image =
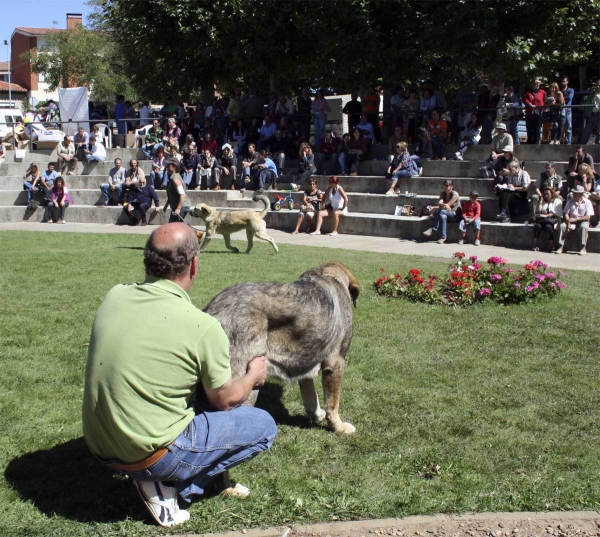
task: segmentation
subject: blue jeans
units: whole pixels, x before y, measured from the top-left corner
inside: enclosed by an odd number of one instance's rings
[[[23,186],[26,191],[27,189],[27,193],[28,203],[34,200],[34,188],[32,182],[33,181],[24,181]],[[37,189],[37,184],[36,187]]]
[[[182,174],[182,179],[186,186],[189,187],[194,177],[195,170],[190,170],[192,171],[187,171]]]
[[[465,220],[463,219],[462,218],[459,224],[459,228],[461,232],[465,233],[468,225],[472,225],[475,230],[480,230],[481,226],[481,220],[479,217],[469,224],[467,224]]]
[[[143,471],[126,473],[134,479],[141,481],[169,481],[177,490],[183,500],[190,502],[193,495],[203,495],[205,486],[219,474],[258,455],[270,448],[277,433],[277,428],[273,419],[266,411],[252,407],[242,406],[229,411],[199,411],[184,431],[167,447],[168,453],[154,465]]]
[[[478,141],[473,137],[469,138],[464,138],[460,141],[458,146],[458,150],[461,155],[465,155],[464,154],[469,146],[478,144]]]
[[[321,117],[317,113],[313,119],[315,130],[315,145],[318,146],[320,142],[324,137],[325,130],[326,124],[326,119]]]
[[[571,145],[572,137],[572,108],[568,108],[564,111],[566,112],[564,125],[565,133],[565,145]]]
[[[106,202],[108,202],[110,198],[111,192],[109,183],[105,183],[100,185],[100,189],[104,198]],[[119,200],[121,196],[121,192],[123,188],[123,184],[122,183],[114,187],[114,192],[116,195]]]
[[[64,206],[60,206],[60,205],[50,200],[46,208],[47,215],[47,219],[50,220],[50,219],[55,223],[58,221],[54,217],[54,208],[56,207],[60,209],[60,220],[65,220],[65,213],[66,209],[69,205],[69,202],[65,201]]]
[[[507,124],[509,133],[513,138],[514,145],[520,145],[520,141],[518,133],[518,125],[519,121],[518,117],[512,117],[514,118],[508,120]]]
[[[457,219],[456,214],[451,211],[444,210],[440,210],[435,213],[434,220],[433,230],[437,231],[441,223],[441,229],[440,236],[445,239],[447,235],[447,221],[456,221]]]
[[[444,157],[444,149],[445,139],[440,136],[433,136],[431,141],[432,143],[433,157],[440,159]]]
[[[275,185],[276,181],[275,174],[270,170],[266,169],[262,169],[256,177],[254,182],[255,186],[255,190],[258,189],[264,189],[267,181],[270,181],[270,184]]]
[[[583,144],[587,144],[590,136],[596,128],[597,131],[596,136],[596,144],[600,144],[600,112],[595,112],[589,117],[588,117],[585,125],[585,129],[582,138],[579,143]]]
[[[346,171],[346,155],[343,151],[339,153],[338,160],[340,167],[340,173],[345,175]]]
[[[144,145],[142,146],[142,150],[148,159],[152,159],[156,154],[159,148],[163,148],[165,144],[157,143],[152,146]]]

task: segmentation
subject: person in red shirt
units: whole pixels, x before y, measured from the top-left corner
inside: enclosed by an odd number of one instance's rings
[[[546,91],[540,87],[541,85],[541,81],[537,79],[533,82],[530,90],[524,94],[523,102],[525,109],[527,136],[527,144],[540,144],[540,121],[541,113],[545,103]]]
[[[433,138],[431,138],[434,160],[446,160],[444,153],[444,145],[447,137],[448,123],[440,117],[440,112],[437,108],[432,111],[432,118],[428,123],[427,128]]]
[[[201,144],[201,152],[204,153],[204,151],[209,150],[213,156],[216,154],[219,148],[217,141],[213,139],[211,133],[206,133]]]
[[[319,152],[317,156],[317,166],[323,174],[323,165],[324,161],[332,161],[334,170],[333,168],[330,173],[335,173],[335,165],[338,159],[337,151],[338,145],[338,139],[333,136],[333,132],[331,130],[327,130],[324,137],[319,144]],[[343,173],[345,169],[340,172]]]
[[[459,224],[459,228],[462,233],[462,238],[457,242],[462,245],[466,239],[466,230],[468,225],[473,225],[476,235],[474,245],[479,246],[480,244],[481,212],[481,205],[477,199],[479,196],[478,191],[472,190],[469,195],[469,201],[465,202],[462,208],[462,218]]]
[[[380,144],[382,140],[381,133],[379,126],[379,117],[380,97],[378,93],[376,92],[375,87],[370,87],[368,93],[361,99],[363,113],[366,114],[369,122],[373,127],[375,140],[376,139]]]

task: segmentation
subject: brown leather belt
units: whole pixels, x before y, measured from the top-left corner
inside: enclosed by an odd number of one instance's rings
[[[145,459],[138,462],[128,464],[115,462],[104,462],[107,466],[121,470],[131,472],[135,472],[144,470],[150,467],[156,463],[160,460],[170,451],[166,448],[161,448]]]

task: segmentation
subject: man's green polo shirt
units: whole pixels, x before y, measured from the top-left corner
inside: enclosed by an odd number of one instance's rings
[[[217,388],[223,385],[231,375],[228,338],[217,320],[196,308],[185,291],[174,282],[148,277],[143,284],[118,285],[107,294],[95,317],[89,346],[82,413],[84,437],[91,451],[103,459],[116,459],[128,463],[140,461],[158,449],[171,443],[187,426],[195,414],[191,402],[195,395],[197,382],[208,388]]]

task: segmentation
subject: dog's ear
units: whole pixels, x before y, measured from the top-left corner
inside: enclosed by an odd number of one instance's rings
[[[338,276],[342,277],[345,276],[348,282],[348,290],[353,302],[354,307],[356,307],[359,294],[360,294],[360,284],[356,278],[345,265],[339,262],[330,262],[314,270],[323,275],[330,275],[334,277]]]
[[[352,298],[353,304],[356,309],[357,306],[357,302],[360,292],[360,286],[358,280],[354,276],[350,274],[349,281],[349,291]]]
[[[196,209],[200,208],[198,216],[203,219],[205,223],[209,223],[213,220],[215,216],[214,212],[215,212],[213,208],[203,203],[202,203],[197,206],[196,205]]]

